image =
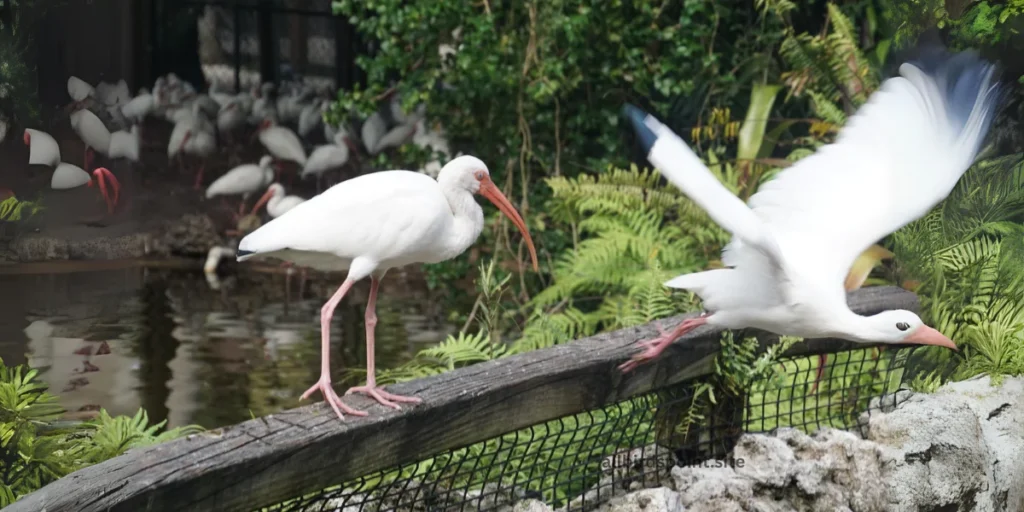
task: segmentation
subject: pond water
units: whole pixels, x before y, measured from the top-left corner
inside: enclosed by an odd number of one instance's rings
[[[211,284],[200,269],[154,269],[138,265],[89,271],[24,273],[7,266],[0,275],[0,356],[9,365],[27,363],[41,370],[41,376],[72,417],[87,417],[101,406],[113,414],[133,414],[143,406],[153,422],[167,419],[170,426],[194,423],[211,429],[301,405],[298,396],[316,381],[319,374],[319,309],[344,278],[311,273],[305,283],[278,272],[241,271]],[[377,367],[389,368],[405,362],[420,349],[440,341],[457,327],[444,323],[445,313],[422,284],[403,272],[394,272],[383,280],[377,308]],[[338,392],[365,377],[349,370],[365,368],[364,311],[369,282],[358,284],[336,310],[332,327],[332,369]]]

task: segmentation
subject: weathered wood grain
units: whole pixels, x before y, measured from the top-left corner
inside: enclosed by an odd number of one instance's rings
[[[548,420],[601,407],[620,400],[712,371],[712,361],[719,348],[717,333],[705,327],[674,343],[659,360],[623,377],[616,366],[635,353],[634,342],[657,334],[651,325],[609,333],[542,350],[506,358],[391,387],[394,392],[422,397],[424,404],[401,411],[386,409],[360,397],[346,397],[356,406],[370,410],[371,416],[340,422],[322,402],[129,453],[79,471],[23,498],[6,509],[10,512],[175,511],[241,511],[266,506],[379,470],[425,458],[445,450],[467,445]],[[917,297],[894,286],[862,289],[850,295],[851,308],[866,315],[893,308],[918,309]],[[795,352],[814,353],[816,344],[831,350],[844,347],[843,342],[826,341],[801,344]],[[682,319],[683,315],[664,321],[666,327]]]

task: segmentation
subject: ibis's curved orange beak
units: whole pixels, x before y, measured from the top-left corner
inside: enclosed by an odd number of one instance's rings
[[[533,265],[534,272],[539,270],[538,260],[532,238],[524,221],[517,211],[503,194],[491,180],[489,176],[485,174],[480,181],[480,186],[479,193],[490,201],[506,216],[507,216],[523,235],[528,247]]]
[[[97,183],[101,193],[108,208],[108,214],[112,214],[114,209],[118,202],[120,185],[117,179],[108,169],[101,167],[93,171],[93,178],[89,181],[88,186],[92,187],[95,181]],[[108,192],[108,181],[109,180],[110,189]]]
[[[270,188],[264,193],[254,206],[251,212],[251,215],[256,214],[260,208],[264,206],[274,194],[274,189]]]
[[[939,331],[926,325],[921,325],[907,336],[903,341],[908,343],[939,346],[949,348],[958,351],[958,349],[953,341],[944,335]]]

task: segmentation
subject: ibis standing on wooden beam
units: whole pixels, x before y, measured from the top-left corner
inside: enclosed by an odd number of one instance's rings
[[[728,267],[678,276],[665,285],[691,291],[702,298],[706,312],[651,340],[639,342],[643,350],[619,367],[625,372],[658,357],[674,340],[703,324],[728,329],[757,328],[778,334],[810,338],[839,338],[861,343],[922,344],[956,349],[954,342],[907,310],[891,310],[867,317],[854,314],[847,305],[843,282],[856,258],[879,239],[919,218],[945,198],[975,159],[1006,91],[993,77],[995,68],[972,51],[953,54],[938,46],[921,48],[920,59],[902,64],[899,76],[887,79],[838,134],[836,141],[780,172],[772,181],[765,183],[746,205],[721,184],[681,138],[652,117],[629,105],[625,109],[651,162],[673,184],[709,213],[710,217],[734,236],[722,253],[722,262]]]
[[[239,243],[236,260],[271,257],[324,271],[348,271],[345,281],[321,309],[322,366],[320,379],[302,395],[303,400],[319,389],[340,419],[344,413],[365,417],[366,412],[346,406],[332,388],[329,363],[331,318],[337,305],[356,282],[366,277],[372,278],[365,316],[367,363],[367,384],[349,389],[347,393],[366,394],[385,406],[400,408],[397,403],[418,403],[421,399],[388,393],[376,385],[374,359],[375,304],[380,280],[389,269],[416,263],[436,263],[456,257],[473,244],[484,227],[483,211],[473,196],[478,193],[491,201],[521,232],[530,253],[534,270],[538,268],[535,248],[524,220],[492,181],[487,167],[480,159],[470,156],[461,156],[447,163],[435,180],[421,173],[403,170],[376,172],[345,181],[306,201],[247,235]]]

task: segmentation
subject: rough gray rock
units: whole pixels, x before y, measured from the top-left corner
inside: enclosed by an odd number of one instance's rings
[[[623,496],[614,498],[600,508],[599,512],[631,512],[635,511],[652,512],[681,512],[686,510],[680,501],[679,493],[664,487],[640,490]]]
[[[217,245],[223,245],[223,242],[212,221],[206,214],[187,214],[177,220],[166,223],[154,241],[150,251],[160,254],[190,257],[200,256],[205,257],[210,248]]]
[[[734,450],[735,468],[678,467],[673,470],[674,488],[682,493],[682,502],[689,511],[774,511],[778,510],[829,511],[853,510],[867,512],[885,510],[884,488],[879,461],[880,450],[871,443],[866,443],[851,433],[834,430],[823,430],[812,437],[794,429],[780,429],[776,436],[746,435],[739,440]]]
[[[604,510],[621,512],[646,510],[652,502],[688,512],[883,511],[1014,512],[1024,509],[1024,379],[1005,379],[1001,386],[993,387],[987,377],[946,385],[934,394],[912,394],[892,411],[874,414],[869,420],[867,441],[845,431],[823,430],[810,437],[794,429],[780,429],[774,436],[752,435],[742,436],[734,450],[735,467],[673,467],[671,484],[665,487],[630,493],[607,502]],[[678,506],[671,500],[673,490],[678,495]]]
[[[869,423],[868,439],[886,447],[882,462],[891,511],[937,510],[962,511],[1024,511],[1024,380],[1007,378],[1000,386],[992,387],[988,376],[943,386],[935,394],[914,394],[893,413],[872,417]]]

